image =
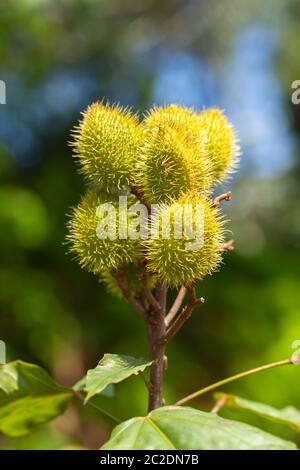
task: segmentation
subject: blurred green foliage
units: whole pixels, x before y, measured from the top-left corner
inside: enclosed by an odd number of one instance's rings
[[[299,45],[299,29],[300,9],[298,0],[237,1],[125,0],[19,0],[8,0],[0,5],[0,45],[1,77],[7,85],[7,105],[0,105],[0,240],[1,252],[0,275],[0,337],[7,345],[8,360],[19,358],[44,365],[61,384],[71,385],[80,379],[88,368],[94,367],[105,352],[148,356],[144,326],[126,302],[109,296],[93,276],[81,270],[66,253],[66,214],[79,199],[83,189],[82,179],[78,174],[68,146],[69,130],[79,118],[80,112],[92,101],[104,97],[141,110],[166,98],[159,96],[167,90],[171,99],[199,107],[214,104],[227,108],[236,103],[242,113],[253,105],[266,77],[272,70],[276,93],[272,95],[270,86],[248,121],[237,118],[237,128],[242,122],[241,143],[244,154],[241,172],[232,185],[233,201],[223,206],[229,215],[236,244],[236,253],[227,255],[222,270],[199,285],[199,294],[207,299],[168,349],[169,364],[164,385],[167,404],[204,385],[239,371],[292,355],[292,341],[300,339],[300,235],[299,208],[300,157],[298,148],[289,144],[300,140],[300,107],[291,104],[291,82],[300,78]],[[23,439],[0,439],[1,448],[59,448],[75,445],[96,448],[106,439],[114,423],[97,411],[72,409],[63,417]],[[290,404],[300,408],[299,386],[300,370],[295,367],[273,370],[231,385],[226,390],[247,398],[280,407]],[[133,378],[117,386],[114,398],[98,397],[99,406],[122,419],[145,413],[146,391],[141,379]],[[265,61],[259,59],[260,49],[250,36],[252,71],[237,86],[229,100],[224,98],[227,85],[236,79],[232,58],[237,47],[242,48],[236,59],[237,70],[243,69],[247,51],[240,35],[258,24],[263,38],[271,36],[275,53]],[[286,135],[271,128],[269,148],[261,144],[257,167],[252,167],[256,147],[248,144],[256,140],[269,121],[258,113],[267,110],[277,98],[282,113],[275,123],[281,129],[283,118],[286,124]],[[177,66],[186,72],[184,63],[196,65],[190,75],[197,80],[193,86],[178,73]],[[263,422],[263,427],[285,437],[291,432]],[[208,410],[212,405],[212,398],[208,396],[194,404]],[[208,83],[218,84],[205,92],[205,77],[208,72]],[[283,159],[273,172],[276,154]],[[166,72],[164,68],[170,57],[172,67]],[[238,101],[245,92],[249,101]],[[180,89],[191,93],[182,98]],[[287,149],[289,163],[281,150]],[[263,175],[258,169],[265,163]]]

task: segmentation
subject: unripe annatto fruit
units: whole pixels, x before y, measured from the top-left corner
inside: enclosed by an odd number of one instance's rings
[[[139,240],[127,238],[120,238],[120,232],[124,230],[124,223],[119,221],[119,209],[116,201],[109,201],[95,192],[89,191],[82,199],[80,203],[73,211],[69,225],[69,232],[68,239],[70,243],[70,251],[74,253],[81,266],[94,273],[99,273],[105,270],[116,269],[125,264],[134,262],[139,258],[140,254]],[[125,224],[130,224],[130,213]],[[106,208],[110,209],[113,207],[114,211],[107,212]]]
[[[156,238],[151,236],[145,243],[147,251],[148,265],[149,270],[157,275],[159,279],[172,287],[177,287],[182,285],[189,286],[195,281],[203,278],[217,269],[222,261],[221,246],[224,240],[224,222],[219,213],[218,209],[213,207],[211,202],[196,194],[188,194],[169,205],[163,205],[157,215],[153,218],[152,225],[159,227]],[[178,230],[176,235],[176,226],[178,228],[178,219],[182,224],[182,238],[178,238]],[[170,220],[170,232],[166,233],[165,226],[166,220]]]
[[[217,108],[211,108],[200,113],[199,118],[200,126],[203,130],[202,136],[205,141],[206,153],[211,163],[214,180],[215,184],[219,183],[227,179],[234,171],[237,165],[239,159],[240,151],[238,140],[233,127],[221,110]]]
[[[147,130],[154,130],[160,127],[164,127],[165,125],[182,130],[185,130],[186,134],[198,136],[199,128],[198,116],[193,109],[178,105],[173,104],[163,107],[157,107],[155,106],[149,111],[144,120]]]
[[[212,176],[211,165],[205,154],[206,150],[205,141],[201,136],[201,129],[197,115],[192,110],[174,105],[163,108],[154,108],[145,119],[145,135],[139,163],[138,183],[149,203],[167,202],[178,197],[183,193],[190,190],[195,190],[200,193],[206,193],[212,185]]]
[[[138,156],[138,150],[142,142],[142,138],[143,132],[136,116],[132,114],[129,110],[118,106],[110,106],[101,102],[97,102],[88,107],[83,114],[83,118],[79,125],[74,131],[74,135],[75,139],[73,144],[75,151],[80,163],[82,173],[102,190],[108,193],[113,193],[116,189],[129,187],[133,184],[136,174],[136,163]]]

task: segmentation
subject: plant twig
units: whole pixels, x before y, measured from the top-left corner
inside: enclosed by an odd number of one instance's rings
[[[235,247],[234,246],[234,240],[232,239],[222,244],[220,248],[220,252],[229,252],[234,251]]]
[[[167,315],[166,314],[166,319],[165,319],[167,327],[169,326],[174,319],[178,312],[181,306],[187,291],[186,287],[182,286],[179,291],[175,300]]]
[[[143,290],[144,294],[150,305],[155,311],[160,313],[161,315],[162,313],[162,307],[153,294],[148,284],[148,279],[146,273],[143,274],[142,278]]]
[[[158,281],[156,289],[156,297],[161,307],[163,315],[165,315],[167,306],[167,297],[168,289],[166,284],[160,281]]]
[[[112,420],[119,424],[120,422],[121,424],[121,420],[110,413],[101,407],[90,401],[86,402],[86,405],[91,407],[95,409],[111,419]],[[85,404],[85,400],[83,395],[77,390],[73,390],[74,397],[80,401],[81,403]]]
[[[226,192],[216,197],[213,201],[213,207],[217,207],[219,206],[221,202],[226,201],[230,201],[231,199],[231,191]]]
[[[195,287],[189,289],[190,294],[190,298],[187,304],[181,311],[174,321],[167,330],[166,336],[167,342],[176,335],[190,316],[196,306],[204,303],[204,298],[196,298]]]
[[[146,379],[143,373],[143,372],[140,371],[138,374],[142,379],[149,393],[150,389],[150,385],[149,383]]]
[[[217,382],[199,390],[187,396],[176,402],[177,406],[181,405],[196,398],[201,395],[201,396],[218,388],[234,381],[253,374],[266,370],[286,365],[292,365],[300,363],[300,354],[298,356],[283,360],[264,365],[235,375]]]
[[[148,411],[161,407],[163,404],[163,375],[165,368],[166,327],[165,324],[164,317],[160,312],[154,311],[148,317],[147,325],[148,329],[148,336],[150,348],[150,359],[154,361],[150,368],[150,379]]]
[[[211,413],[215,413],[216,414],[224,407],[225,407],[228,402],[229,400],[230,402],[230,396],[224,394],[217,400],[211,411]]]
[[[115,273],[115,277],[123,295],[132,306],[143,319],[146,320],[146,313],[145,309],[142,304],[133,294],[130,290],[127,285],[122,271],[120,269],[119,271]]]

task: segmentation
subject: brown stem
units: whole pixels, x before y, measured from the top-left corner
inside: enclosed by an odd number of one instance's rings
[[[163,375],[165,367],[165,363],[166,329],[164,317],[162,314],[156,311],[151,311],[148,322],[148,334],[150,349],[150,359],[154,361],[150,370],[150,382],[148,410],[149,412],[154,409],[161,407],[163,404]]]
[[[163,402],[163,376],[165,365],[165,335],[166,331],[165,320],[162,306],[154,296],[148,286],[147,279],[143,279],[143,291],[140,300],[131,292],[126,283],[122,269],[114,274],[124,296],[133,307],[141,316],[145,321],[147,325],[148,337],[150,349],[149,353],[150,359],[154,361],[150,370],[150,381],[148,385],[149,395],[149,403],[148,407],[149,411],[162,406]]]
[[[149,391],[149,397],[148,410],[150,411],[163,406],[163,375],[167,365],[167,357],[165,356],[166,344],[181,328],[192,312],[196,305],[204,302],[203,298],[197,299],[194,285],[188,289],[190,296],[187,304],[176,317],[183,301],[186,292],[186,288],[181,288],[175,301],[169,313],[169,324],[167,328],[166,310],[167,306],[167,286],[160,282],[157,285],[155,293],[152,292],[147,281],[146,265],[143,265],[144,272],[141,277],[141,281],[143,288],[139,296],[134,295],[127,285],[122,269],[115,271],[114,275],[124,296],[145,321],[147,328],[149,347],[149,354],[150,358],[153,362],[150,368],[150,378],[149,383],[146,383]]]
[[[162,307],[153,294],[148,284],[148,280],[147,277],[144,277],[143,281],[144,293],[151,307],[157,312],[161,313],[162,311]]]
[[[162,284],[158,284],[156,293],[157,299],[149,287],[146,273],[140,278],[143,285],[143,290],[139,298],[134,295],[128,287],[122,270],[115,271],[115,277],[124,296],[145,321],[147,326],[149,345],[150,348],[149,355],[153,363],[150,369],[150,380],[148,384],[149,396],[149,403],[148,407],[150,411],[163,405],[163,375],[166,363],[165,352],[166,339],[165,310],[167,290],[166,286]]]
[[[159,303],[161,307],[163,314],[164,315],[165,315],[167,306],[167,297],[168,289],[166,285],[162,282],[159,281],[157,284],[156,291],[156,296]]]

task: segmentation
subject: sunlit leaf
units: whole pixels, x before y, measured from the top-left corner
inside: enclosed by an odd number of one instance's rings
[[[72,390],[57,385],[51,378],[45,370],[38,366],[20,361],[16,361],[0,366],[0,431],[10,436],[21,436],[27,434],[36,425],[47,422],[64,412],[69,402],[73,396]]]
[[[138,359],[130,356],[111,354],[105,354],[96,368],[88,371],[86,381],[85,391],[87,392],[86,401],[87,401],[96,394],[100,393],[110,384],[116,383],[120,382],[134,374],[141,372],[152,363],[143,359]]]
[[[187,407],[168,406],[155,410],[145,417],[133,418],[117,426],[114,430],[108,442],[103,446],[101,450],[135,450],[139,449],[148,450],[255,450],[296,450],[296,445],[272,435],[250,425],[235,421],[224,419],[214,414],[201,411]]]
[[[286,407],[282,409],[277,409],[265,404],[260,403],[241,398],[237,396],[224,394],[215,394],[218,399],[222,398],[226,399],[225,405],[236,408],[240,410],[247,411],[251,412],[262,417],[281,424],[286,425],[296,431],[296,432],[300,433],[300,411],[297,409],[291,406]]]
[[[110,384],[102,390],[101,395],[108,397],[113,397],[115,393],[115,388],[113,384]],[[77,391],[81,391],[85,390],[86,386],[86,376],[85,376],[76,383],[73,387],[74,390]]]

